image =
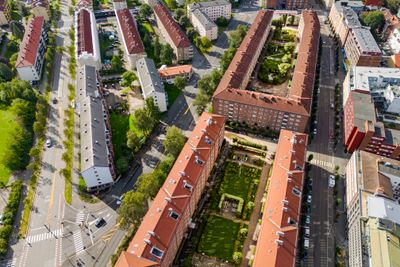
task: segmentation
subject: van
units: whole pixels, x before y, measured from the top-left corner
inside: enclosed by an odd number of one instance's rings
[[[333,175],[329,175],[329,184],[328,184],[330,188],[334,188],[335,186],[335,176]]]
[[[307,249],[309,248],[309,240],[310,239],[306,238],[304,240],[304,248]]]

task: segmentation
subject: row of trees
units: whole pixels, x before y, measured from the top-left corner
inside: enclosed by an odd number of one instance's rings
[[[117,210],[119,217],[120,226],[124,229],[128,228],[133,224],[138,223],[145,214],[148,208],[147,204],[147,199],[152,198],[155,196],[164,182],[176,158],[185,144],[186,139],[181,130],[173,126],[168,128],[167,129],[166,138],[163,143],[168,154],[166,158],[160,162],[153,172],[151,173],[142,174],[138,179],[136,185],[136,190],[133,190],[126,193],[119,209]]]
[[[240,25],[237,29],[231,32],[229,36],[229,47],[222,56],[219,69],[215,69],[209,74],[203,76],[198,82],[199,93],[196,96],[193,104],[196,108],[197,113],[200,114],[204,111],[220,81],[224,72],[225,72],[233,58],[236,52],[247,32],[248,26]]]

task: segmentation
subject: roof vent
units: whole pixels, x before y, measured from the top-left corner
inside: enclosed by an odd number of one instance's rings
[[[144,239],[144,241],[146,244],[151,245],[151,241],[148,239]]]
[[[170,197],[165,197],[165,199],[168,203],[172,203],[170,202],[172,201]]]
[[[149,231],[151,230],[147,231],[147,232],[149,235],[154,237],[155,236],[155,232],[153,231]]]
[[[280,246],[284,245],[283,244],[283,241],[278,239],[276,239],[275,242]]]
[[[280,231],[277,231],[276,234],[281,237],[283,237],[285,235],[284,232]]]

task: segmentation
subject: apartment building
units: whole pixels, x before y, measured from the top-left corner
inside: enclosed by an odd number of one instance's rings
[[[192,59],[193,55],[193,47],[186,35],[171,15],[168,9],[161,2],[153,6],[153,10],[156,18],[157,24],[163,36],[167,42],[173,49],[176,56],[176,60],[179,62],[182,61],[186,61]]]
[[[187,5],[187,13],[190,20],[194,10],[199,10],[201,11],[211,20],[215,22],[219,17],[224,17],[229,20],[231,17],[231,4],[229,1],[225,0],[213,0],[215,1],[202,2],[198,2]]]
[[[76,36],[75,40],[76,54],[77,60],[80,65],[89,65],[95,67],[98,71],[101,67],[101,60],[99,43],[98,34],[95,17],[93,11],[85,7],[81,7],[75,14],[75,28]]]
[[[122,38],[119,39],[122,40],[124,49],[124,57],[129,66],[129,69],[135,69],[137,60],[146,56],[145,49],[140,36],[137,26],[136,21],[127,7],[123,9],[115,9],[115,12],[118,24],[118,30],[119,34]]]
[[[163,67],[158,70],[159,75],[160,75],[162,81],[171,84],[173,84],[176,77],[182,77],[186,79],[186,80],[190,80],[191,77],[193,72],[192,65],[177,65],[179,66],[169,67]]]
[[[262,267],[266,266],[273,267],[295,267],[298,240],[300,216],[304,175],[304,170],[306,159],[307,135],[286,130],[282,130],[280,134],[275,157],[275,163],[272,170],[267,198],[264,204],[264,210],[253,263],[252,267]]]
[[[349,266],[353,267],[376,266],[393,266],[383,264],[382,260],[379,265],[379,259],[386,254],[385,249],[385,245],[383,242],[386,238],[377,243],[373,242],[378,237],[377,228],[381,228],[382,219],[398,223],[399,217],[398,215],[399,207],[397,202],[400,196],[400,162],[364,151],[355,151],[352,156],[346,167],[346,198],[348,225],[349,255]],[[388,255],[385,261],[389,261],[394,258]],[[394,213],[397,219],[392,218]],[[371,263],[378,263],[377,265],[371,265]]]
[[[342,6],[343,2],[336,2],[332,8],[329,15],[329,19],[331,23],[333,29],[335,33],[339,38],[341,46],[344,46],[350,29],[362,27],[358,17],[358,13],[354,9],[354,8],[347,5]],[[351,1],[353,2],[362,3],[358,1]]]
[[[22,41],[20,45],[20,48],[17,60],[15,64],[15,67],[18,73],[20,79],[30,81],[37,81],[41,79],[42,72],[44,60],[45,48],[46,50],[47,32],[45,26],[45,19],[41,16],[30,18],[25,29],[25,33]]]
[[[77,3],[77,7],[78,9],[83,8],[85,8],[89,10],[93,11],[93,5],[92,0],[78,0]],[[113,2],[115,3],[117,1],[119,1],[117,0],[115,1]]]
[[[379,155],[395,159],[400,159],[400,131],[385,127],[383,123],[377,120],[374,103],[372,103],[371,95],[355,91],[350,91],[343,109],[344,115],[344,144],[348,152],[351,153],[358,149],[367,151]]]
[[[84,65],[78,68],[76,83],[76,94],[77,108],[79,113],[80,133],[81,175],[85,181],[88,192],[99,191],[111,186],[116,178],[116,176],[113,159],[113,149],[111,139],[112,138],[107,105],[103,97],[102,86],[95,67],[88,65]]]
[[[47,0],[33,0],[31,4],[31,12],[35,17],[40,16],[44,17],[45,21],[49,21],[50,17],[50,15],[49,4]]]
[[[308,0],[258,0],[258,3],[260,7],[268,9],[284,10],[288,10],[305,9],[310,8],[310,1]]]
[[[168,97],[165,91],[163,83],[158,72],[156,68],[153,60],[146,57],[137,60],[136,65],[138,79],[140,83],[143,96],[144,99],[151,97],[153,98],[154,102],[158,107],[161,112],[166,111],[168,106]]]
[[[114,0],[113,2],[114,10],[126,9],[128,8],[126,0]]]
[[[382,53],[379,47],[371,33],[369,28],[361,27],[356,28],[351,28],[346,39],[344,47],[345,52],[347,57],[349,61],[352,66],[362,66],[379,67],[382,57]]]
[[[273,14],[272,10],[261,10],[258,14],[237,51],[227,70],[223,76],[213,96],[212,103],[214,113],[224,115],[228,121],[243,122],[252,127],[266,128],[278,131],[284,129],[302,132],[306,131],[311,109],[312,92],[314,84],[315,71],[319,46],[320,26],[317,14],[309,10],[302,12],[299,27],[299,34],[301,38],[298,50],[298,56],[288,97],[282,97],[246,90],[253,71],[270,31]]]
[[[194,28],[199,34],[201,37],[205,37],[210,40],[216,40],[218,37],[218,27],[204,12],[199,9],[195,9],[193,12],[191,12],[190,20]]]
[[[203,113],[200,117],[190,137],[186,143],[167,177],[165,182],[154,199],[147,213],[144,217],[140,226],[132,240],[126,252],[121,255],[115,266],[121,267],[136,266],[134,267],[155,266],[166,267],[172,265],[173,261],[188,228],[191,223],[191,217],[195,211],[197,204],[201,197],[209,176],[212,170],[224,139],[224,117],[217,115],[207,113]]]
[[[8,11],[9,13],[8,1],[6,0],[0,0],[0,26],[4,25],[8,25],[8,20],[9,22],[8,16],[9,18]]]

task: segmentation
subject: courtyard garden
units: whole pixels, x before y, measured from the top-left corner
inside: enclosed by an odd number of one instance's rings
[[[289,73],[294,65],[295,52],[296,42],[296,31],[289,29],[283,29],[279,26],[276,26],[271,40],[266,43],[266,55],[263,60],[261,64],[260,69],[258,73],[258,78],[263,82],[269,84],[276,85],[281,84],[287,81],[289,77]]]

